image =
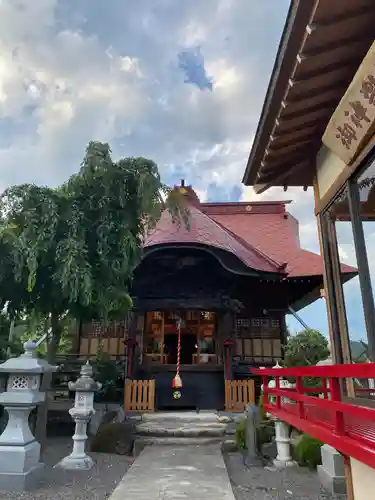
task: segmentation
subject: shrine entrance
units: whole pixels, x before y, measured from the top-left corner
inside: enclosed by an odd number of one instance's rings
[[[197,339],[197,335],[189,333],[181,333],[181,350],[180,363],[183,365],[193,364],[193,361],[198,349]],[[177,364],[177,358],[178,334],[169,334],[164,337],[164,350],[166,357],[166,362],[173,365]]]
[[[178,343],[177,324],[178,319],[182,318],[181,335],[181,348],[180,361],[181,365],[219,364],[220,360],[216,347],[215,337],[217,325],[216,313],[208,311],[186,311],[179,313],[168,311],[161,311],[157,312],[148,312],[146,316],[146,321],[144,335],[144,348],[143,355],[146,362],[153,365],[176,365],[177,361],[177,347]]]

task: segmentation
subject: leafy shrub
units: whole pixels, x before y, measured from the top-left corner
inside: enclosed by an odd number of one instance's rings
[[[259,411],[259,416],[261,421],[265,420],[266,418],[266,414],[264,408],[264,394],[263,391],[260,395],[258,403]]]
[[[306,466],[312,469],[316,469],[321,463],[321,448],[324,443],[321,442],[312,437],[307,434],[302,434],[298,440],[294,448],[294,458],[297,463],[302,466]]]
[[[262,445],[271,442],[273,438],[275,433],[274,426],[273,422],[269,420],[265,420],[263,421],[262,421],[257,429],[257,439],[258,449],[261,450]]]
[[[236,429],[236,433],[235,435],[237,448],[240,450],[244,450],[247,449],[246,442],[246,433],[245,429],[246,425],[246,417],[243,417],[237,424]]]
[[[274,435],[274,427],[272,421],[263,420],[265,421],[261,421],[257,428],[256,432],[257,436],[257,447],[259,451],[261,451],[262,445],[271,441]],[[236,430],[236,445],[239,450],[243,450],[247,449],[246,436],[246,416],[237,423]]]
[[[129,454],[132,452],[134,441],[134,423],[127,421],[129,422],[115,423],[107,423],[100,426],[97,435],[92,438],[91,444],[90,448],[92,452],[124,455]]]

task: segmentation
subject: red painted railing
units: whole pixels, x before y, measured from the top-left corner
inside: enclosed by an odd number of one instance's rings
[[[344,455],[354,458],[375,469],[375,408],[357,405],[360,400],[341,398],[345,394],[346,380],[375,379],[375,363],[360,364],[321,366],[294,368],[251,369],[252,374],[263,377],[264,397],[264,410],[275,417],[309,434],[319,440],[335,448]],[[285,389],[280,387],[280,378],[295,378],[295,389]],[[316,377],[321,380],[316,387],[304,387],[305,377]],[[363,392],[369,394],[375,393],[375,389],[358,389],[363,397]],[[269,388],[268,385],[271,378],[275,379],[275,388]],[[269,401],[270,395],[274,401]]]

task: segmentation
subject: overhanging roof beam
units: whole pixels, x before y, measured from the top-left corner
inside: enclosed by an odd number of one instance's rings
[[[294,172],[304,167],[308,167],[309,163],[305,160],[294,164],[291,168],[291,164],[283,165],[283,168],[279,168],[269,171],[265,170],[259,177],[259,182],[264,183],[272,182],[276,179],[281,180],[288,174],[293,171]]]
[[[285,101],[286,104],[293,103],[298,103],[306,100],[312,98],[320,96],[332,91],[336,91],[340,89],[347,90],[347,79],[342,79],[332,84],[326,85],[319,87],[303,92],[298,93],[294,96],[287,95],[286,99],[282,102],[282,106]],[[289,92],[293,88],[292,84],[289,88]]]
[[[369,36],[373,35],[374,32],[373,27],[371,31],[367,30],[361,32],[355,35],[349,37],[337,39],[333,42],[329,43],[326,43],[309,50],[303,50],[298,56],[301,60],[310,58],[318,56],[334,51],[343,47],[343,46],[354,45],[363,43],[367,42]]]
[[[326,126],[327,122],[327,121],[326,117],[325,119],[316,120],[311,120],[297,126],[293,126],[285,127],[281,128],[280,134],[286,134],[293,133],[294,131],[298,132],[308,128],[312,128],[314,127],[316,129],[322,126]],[[280,130],[280,125],[284,125],[284,121],[278,121],[278,127]],[[289,123],[285,122],[285,126]]]
[[[365,15],[369,13],[373,14],[374,9],[374,5],[372,4],[370,5],[364,5],[361,7],[355,7],[351,9],[345,9],[345,12],[317,20],[317,21],[312,20],[308,26],[311,30],[322,27],[328,27],[343,21],[351,19]]]
[[[271,161],[274,156],[278,156],[279,157],[284,155],[289,154],[292,156],[290,153],[298,154],[300,149],[301,149],[309,143],[312,142],[309,140],[305,140],[302,142],[293,142],[289,145],[284,147],[277,150],[273,150],[271,144],[265,151],[265,157],[270,159]]]
[[[308,115],[315,112],[319,111],[324,108],[324,109],[335,108],[340,100],[340,96],[336,99],[330,99],[326,101],[322,101],[319,103],[309,107],[308,106],[304,109],[288,113],[286,107],[285,110],[281,115],[281,120],[286,121]]]
[[[315,128],[304,128],[299,131],[294,131],[294,133],[282,133],[277,136],[273,138],[272,145],[272,149],[281,149],[286,146],[288,146],[291,142],[295,143],[300,141],[304,141],[310,139],[310,137],[314,135]]]
[[[323,74],[332,73],[336,71],[341,70],[345,67],[345,68],[349,69],[353,68],[353,74],[348,77],[348,83],[351,79],[358,68],[358,57],[355,58],[350,58],[344,61],[331,63],[327,65],[310,71],[306,71],[296,78],[291,78],[290,81],[292,85],[296,85],[297,83],[312,79],[313,78],[321,76]]]

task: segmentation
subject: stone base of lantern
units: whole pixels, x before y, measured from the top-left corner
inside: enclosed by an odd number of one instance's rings
[[[287,468],[297,466],[296,462],[292,459],[291,452],[291,445],[289,433],[289,426],[285,423],[281,421],[275,419],[275,438],[277,450],[277,456],[273,463],[276,468]]]
[[[35,489],[38,485],[45,465],[39,461],[40,453],[40,444],[36,441],[23,446],[0,445],[0,490],[19,492]]]
[[[321,482],[322,486],[332,494],[346,494],[346,483],[344,463],[344,457],[336,450],[328,445],[323,445],[321,449],[322,465],[318,465],[318,476]]]
[[[276,459],[274,459],[272,463],[273,463],[274,467],[275,467],[278,469],[280,469],[292,467],[296,467],[298,466],[297,462],[296,462],[292,460],[285,461]]]
[[[67,470],[90,470],[95,464],[94,460],[89,456],[87,455],[83,457],[78,457],[71,455],[61,460],[58,464],[55,465],[55,468],[61,468]]]

